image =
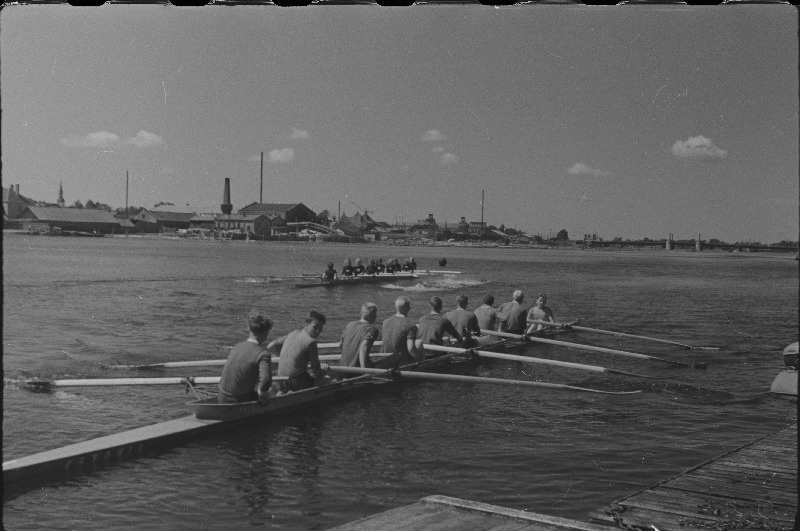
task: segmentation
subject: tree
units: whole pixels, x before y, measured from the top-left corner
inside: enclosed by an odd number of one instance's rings
[[[561,241],[569,240],[569,238],[567,230],[563,229],[562,229],[557,233],[556,238],[558,240],[563,240]]]
[[[84,207],[80,200],[76,200],[72,206],[72,208],[76,208],[83,209]]]
[[[329,210],[323,210],[317,214],[314,221],[319,224],[327,226],[330,222],[330,218],[331,218]]]

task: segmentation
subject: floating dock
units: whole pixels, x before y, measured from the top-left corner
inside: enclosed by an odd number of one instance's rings
[[[333,528],[336,531],[372,531],[378,529],[390,529],[394,531],[413,530],[437,531],[466,529],[475,530],[518,531],[558,531],[562,530],[585,531],[609,531],[609,526],[583,522],[497,506],[445,496],[434,495],[422,499],[414,504],[401,507]]]
[[[591,515],[594,520],[628,528],[657,529],[661,531],[693,529],[796,529],[798,504],[798,460],[797,451],[798,425],[794,424],[774,434],[766,436],[698,466],[641,492],[615,501],[608,507]]]

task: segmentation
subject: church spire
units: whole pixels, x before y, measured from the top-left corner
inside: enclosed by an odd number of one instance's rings
[[[60,207],[64,207],[65,205],[65,201],[63,195],[63,185],[60,181],[59,188],[58,200],[57,202]]]

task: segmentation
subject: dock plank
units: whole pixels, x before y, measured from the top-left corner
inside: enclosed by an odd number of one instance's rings
[[[609,531],[606,526],[501,507],[488,504],[444,496],[429,496],[412,505],[393,509],[382,513],[333,528],[336,531],[372,531],[376,529],[409,530],[442,531],[459,531],[463,529],[493,531]]]
[[[792,529],[797,515],[797,423],[786,428],[735,449],[717,458],[701,464],[645,490],[612,502],[609,506],[592,512],[590,516],[594,521],[647,528],[654,525],[663,530],[690,527],[709,527],[729,529]]]

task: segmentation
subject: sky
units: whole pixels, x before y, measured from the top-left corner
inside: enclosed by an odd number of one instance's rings
[[[373,218],[391,223],[412,222],[433,215],[439,224],[473,220],[484,221],[546,236],[565,228],[573,239],[590,232],[606,239],[662,238],[773,242],[798,239],[798,13],[791,5],[665,6],[528,5],[497,8],[474,5],[424,5],[401,9],[372,6],[317,6],[302,8],[255,6],[185,8],[111,4],[96,8],[18,5],[4,7],[0,13],[2,185],[19,184],[23,196],[55,203],[61,183],[67,204],[90,200],[124,208],[129,173],[129,205],[148,207],[165,202],[200,212],[220,212],[225,177],[230,179],[234,211],[252,202],[303,203],[313,210],[351,215],[366,208]]]

